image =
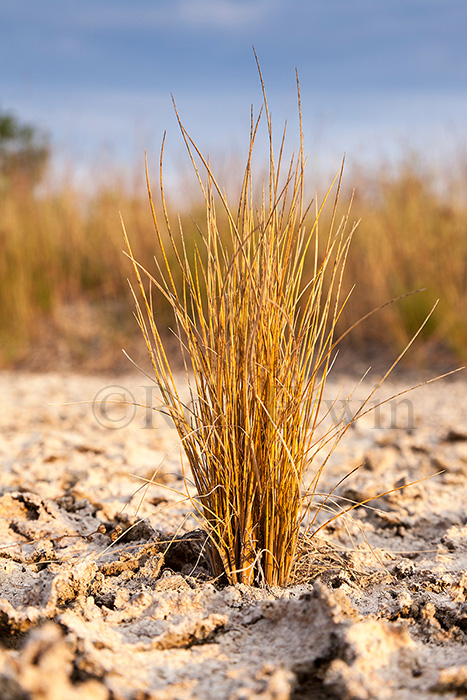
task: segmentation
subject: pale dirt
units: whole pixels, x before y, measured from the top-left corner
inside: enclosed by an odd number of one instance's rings
[[[297,700],[305,698],[355,700],[448,700],[467,697],[467,378],[464,373],[419,389],[394,407],[368,416],[348,432],[325,471],[321,490],[328,493],[350,469],[363,463],[332,495],[360,501],[444,470],[442,474],[386,495],[333,522],[316,544],[321,551],[330,545],[340,557],[316,579],[280,590],[218,585],[210,581],[202,553],[202,535],[189,533],[199,526],[177,492],[184,489],[179,448],[174,431],[162,418],[139,409],[132,421],[129,407],[103,402],[110,392],[132,394],[138,402],[147,403],[149,381],[138,376],[96,378],[54,374],[1,373],[0,453],[2,462],[0,493],[0,694],[1,700],[191,700]],[[328,383],[329,401],[342,388],[341,398],[356,384],[350,377],[341,377]],[[143,492],[134,493],[165,459],[136,516]],[[382,397],[406,388],[411,380],[385,385]],[[143,518],[142,522],[113,544],[110,535]],[[356,394],[363,397],[375,383],[367,379]],[[93,399],[101,391],[98,403],[62,404]],[[175,533],[179,540],[168,549],[166,543]]]

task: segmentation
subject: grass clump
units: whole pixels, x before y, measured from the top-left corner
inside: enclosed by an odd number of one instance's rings
[[[124,227],[125,239],[139,289],[131,288],[136,306],[135,314],[144,337],[162,399],[162,410],[173,420],[189,463],[197,495],[190,499],[207,530],[212,573],[232,583],[286,585],[302,567],[303,553],[312,538],[326,526],[317,522],[318,515],[330,506],[335,489],[324,497],[317,489],[330,455],[355,420],[396,397],[383,400],[370,408],[369,402],[431,318],[436,302],[385,374],[351,418],[344,415],[349,397],[336,420],[329,422],[331,410],[324,402],[324,388],[340,342],[356,325],[390,304],[413,294],[403,294],[366,312],[342,331],[341,320],[352,290],[346,291],[345,273],[349,250],[356,224],[349,227],[349,211],[339,219],[337,213],[343,165],[321,203],[305,201],[305,169],[299,81],[297,87],[300,134],[299,151],[285,164],[285,128],[277,160],[274,155],[272,125],[259,63],[264,105],[257,119],[251,118],[250,145],[237,207],[231,207],[209,164],[186,131],[175,108],[177,119],[205,201],[205,225],[197,228],[198,239],[186,236],[180,217],[177,231],[172,227],[164,193],[163,172],[164,136],[160,162],[161,216],[157,216],[146,165],[147,186],[159,252],[154,275],[136,259]],[[186,401],[180,393],[164,341],[164,325],[158,326],[154,297],[161,295],[172,311],[191,400]],[[257,199],[251,158],[263,109],[269,137],[269,178]],[[352,510],[366,502],[338,508],[327,523]],[[328,222],[324,236],[319,230],[322,219]],[[206,176],[203,182],[197,158]],[[329,202],[331,213],[322,214]]]
[[[342,171],[336,176],[333,212],[323,248],[319,241],[319,217],[330,191],[319,209],[315,203],[313,225],[307,226],[311,205],[304,204],[304,156],[302,135],[297,155],[283,169],[285,129],[277,162],[274,156],[270,115],[264,93],[264,107],[270,142],[269,183],[258,203],[253,197],[252,152],[261,116],[251,121],[250,148],[237,208],[232,210],[206,159],[201,154],[176,115],[205,199],[206,223],[190,256],[183,228],[173,232],[165,203],[161,161],[161,197],[169,244],[156,215],[148,179],[149,193],[159,248],[154,276],[137,263],[127,240],[141,296],[135,295],[138,322],[143,332],[165,408],[179,432],[198,493],[194,502],[207,527],[213,571],[218,575],[226,575],[229,582],[287,584],[297,555],[304,506],[315,495],[323,466],[317,468],[305,489],[304,477],[323,442],[317,438],[324,387],[335,345],[334,331],[343,307],[342,279],[353,230],[347,231],[347,216],[336,226],[336,209]],[[172,308],[192,399],[189,408],[179,394],[152,305],[153,288],[162,293]],[[227,214],[227,230],[219,230],[217,209]],[[204,184],[194,158],[199,158],[207,176]],[[312,274],[305,278],[303,273],[311,264]]]

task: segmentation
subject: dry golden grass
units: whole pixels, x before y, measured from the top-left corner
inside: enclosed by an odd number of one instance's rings
[[[346,234],[346,217],[335,230],[333,214],[323,257],[319,255],[318,212],[310,230],[304,224],[310,207],[303,204],[304,168],[303,142],[282,176],[283,139],[277,165],[273,153],[272,131],[266,97],[263,98],[270,141],[269,189],[260,202],[254,202],[251,157],[260,119],[251,122],[250,149],[238,205],[234,212],[202,155],[178,121],[204,196],[206,208],[206,228],[195,245],[193,257],[189,255],[182,228],[178,246],[164,202],[161,154],[161,197],[165,222],[169,236],[172,265],[150,195],[159,249],[155,276],[139,266],[126,239],[138,282],[141,303],[135,293],[138,322],[143,333],[166,410],[174,421],[188,459],[199,497],[194,501],[209,530],[212,566],[216,575],[225,574],[230,582],[284,584],[288,580],[295,557],[300,530],[304,475],[316,448],[315,437],[325,380],[331,361],[335,326],[342,308],[340,300],[343,273],[352,232]],[[163,295],[172,307],[192,398],[190,410],[180,398],[154,311],[151,285]],[[219,229],[215,194],[228,219],[227,233]],[[195,162],[195,154],[200,158],[208,179],[204,184]],[[313,260],[310,279],[302,279],[308,256]],[[316,489],[319,478],[318,470],[312,488]]]
[[[131,287],[136,305],[136,316],[146,343],[163,403],[161,408],[174,422],[190,466],[198,497],[191,499],[208,531],[211,563],[214,574],[234,583],[284,585],[289,581],[303,543],[305,513],[314,507],[315,515],[309,524],[317,533],[316,516],[328,500],[315,505],[320,478],[332,451],[350,426],[339,420],[321,435],[324,387],[340,338],[336,338],[337,325],[351,294],[343,292],[344,273],[354,229],[348,226],[348,213],[338,220],[337,208],[342,176],[341,169],[321,205],[304,202],[305,172],[299,86],[297,78],[301,137],[298,152],[285,166],[283,134],[277,162],[274,155],[272,128],[264,86],[261,78],[270,148],[269,180],[259,201],[255,201],[252,155],[261,115],[251,120],[250,147],[237,207],[231,208],[209,165],[175,113],[204,198],[205,222],[191,246],[180,222],[174,231],[165,202],[162,167],[164,144],[161,151],[160,172],[161,217],[157,216],[147,174],[148,188],[158,249],[154,274],[137,260],[125,231],[125,238],[137,281],[137,291]],[[154,291],[163,296],[173,311],[175,333],[181,348],[191,400],[189,405],[181,398],[154,304]],[[322,237],[320,220],[334,188],[328,228]],[[353,417],[364,414],[374,390]],[[378,387],[401,358],[401,354],[381,380]]]
[[[424,293],[411,296],[402,303],[387,308],[384,313],[372,319],[371,327],[359,327],[357,339],[381,339],[396,351],[403,347],[422,322],[436,299],[440,300],[437,310],[422,333],[423,343],[419,343],[420,358],[429,364],[436,348],[446,350],[465,361],[467,349],[467,327],[463,321],[467,313],[467,208],[461,192],[465,190],[465,168],[450,173],[447,164],[445,172],[441,174],[431,171],[429,166],[408,160],[390,175],[383,169],[374,175],[372,184],[366,176],[356,182],[357,194],[354,201],[353,214],[361,220],[347,272],[350,278],[369,293],[364,295],[357,291],[346,322],[350,322],[367,312],[376,299],[377,304],[411,290],[425,288]]]

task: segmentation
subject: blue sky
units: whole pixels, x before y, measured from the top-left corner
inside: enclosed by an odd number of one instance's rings
[[[407,147],[426,148],[435,156],[446,146],[465,147],[467,134],[467,1],[459,0],[210,0],[2,0],[0,7],[0,107],[47,129],[60,156],[84,167],[98,167],[106,157],[125,164],[141,159],[146,147],[156,160],[163,131],[168,130],[168,159],[176,162],[182,150],[169,94],[173,92],[185,126],[204,150],[223,155],[247,147],[251,103],[260,108],[261,94],[251,45],[255,45],[262,67],[277,136],[286,120],[296,123],[295,66],[300,71],[306,146],[319,160],[338,159],[344,150],[354,159],[384,156]]]

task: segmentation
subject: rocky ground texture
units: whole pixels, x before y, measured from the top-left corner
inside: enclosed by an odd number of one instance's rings
[[[328,505],[333,508],[373,498],[321,531],[301,577],[286,589],[223,585],[210,579],[204,552],[204,536],[181,494],[184,488],[180,451],[174,430],[157,412],[129,406],[123,400],[156,405],[149,380],[140,375],[111,378],[5,372],[0,375],[0,454],[2,463],[0,485],[0,697],[4,700],[189,700],[298,700],[308,698],[339,700],[419,699],[448,700],[467,697],[467,379],[464,372],[416,390],[362,418],[346,435],[325,470],[322,487],[325,494],[354,467],[362,466],[340,484]],[[330,419],[339,407],[349,414],[376,382],[366,378],[347,407],[342,402],[357,380],[339,375],[328,383],[328,401],[341,396],[331,409]],[[405,378],[385,384],[378,397],[396,394],[415,381]]]

